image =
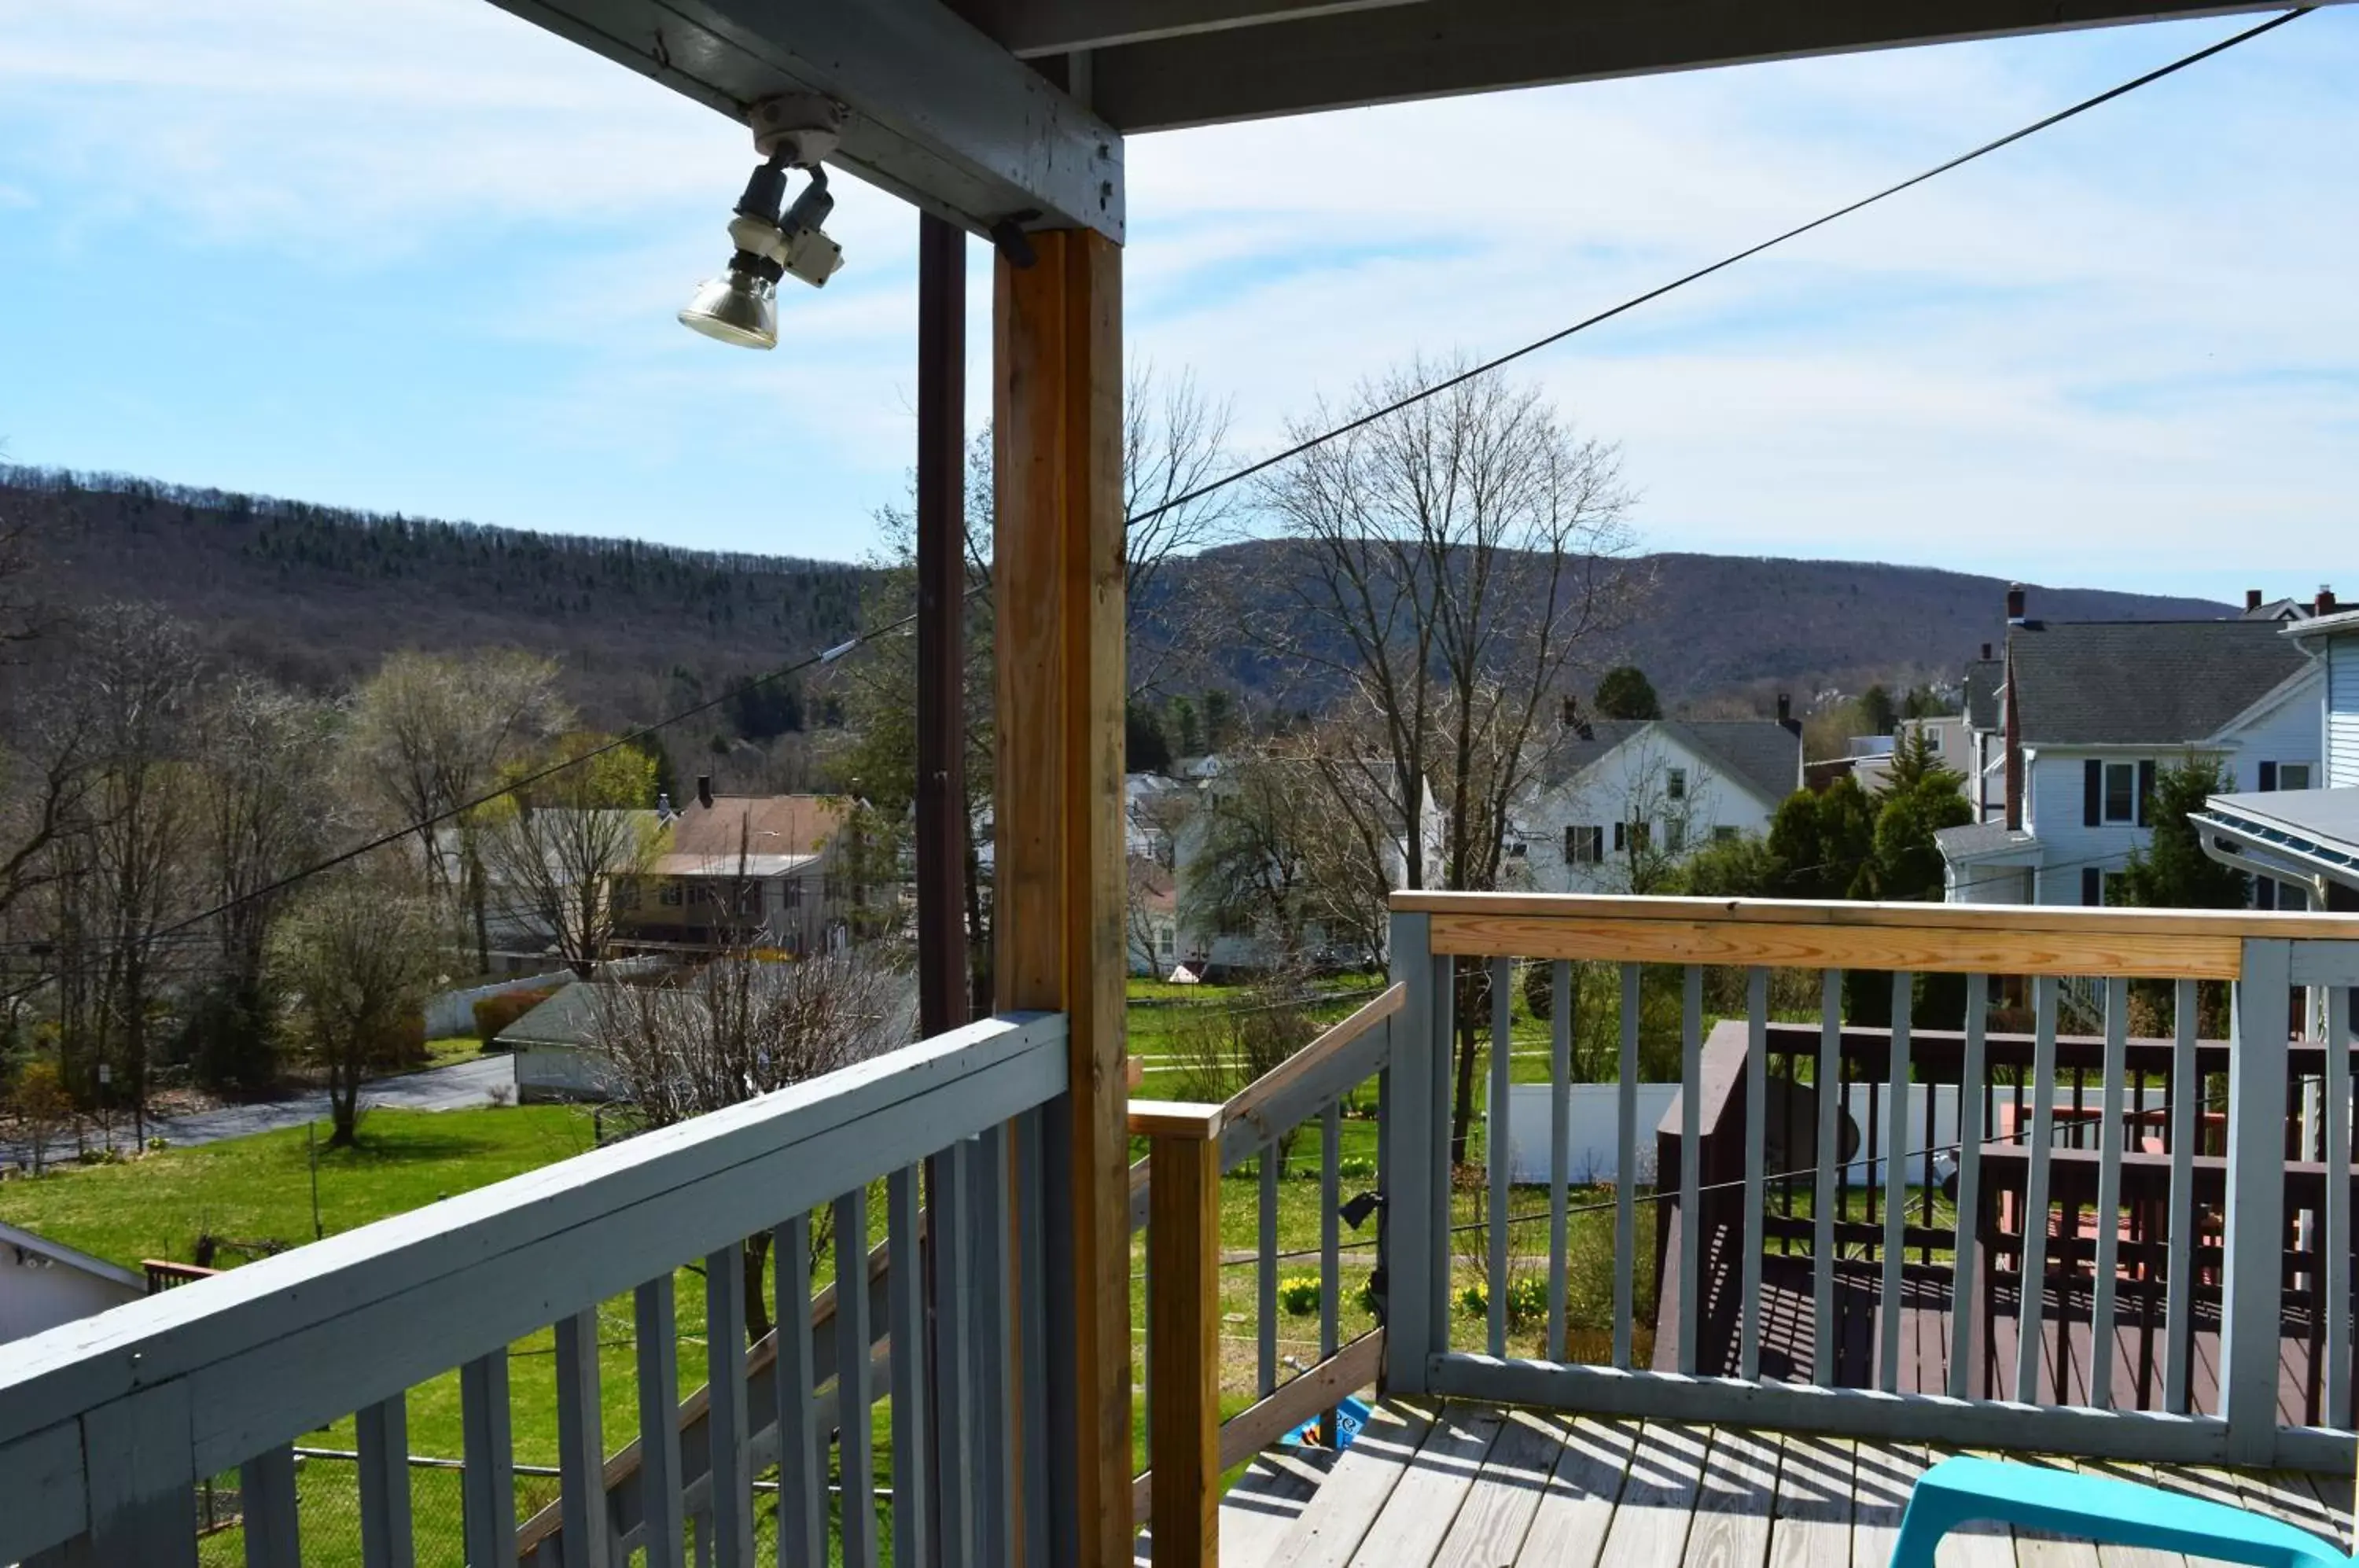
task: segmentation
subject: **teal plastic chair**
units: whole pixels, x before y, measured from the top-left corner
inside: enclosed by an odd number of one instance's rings
[[[1943,1460],[1921,1475],[1911,1495],[1891,1560],[1891,1568],[1934,1568],[1936,1545],[1944,1534],[1969,1522],[1991,1521],[2106,1544],[2146,1547],[2267,1568],[2352,1568],[2355,1560],[2317,1535],[2258,1513],[2147,1486],[2031,1465],[1961,1457]]]

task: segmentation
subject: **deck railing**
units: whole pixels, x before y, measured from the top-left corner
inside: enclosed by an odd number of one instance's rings
[[[332,1421],[355,1416],[364,1562],[412,1561],[406,1432],[408,1391],[456,1368],[463,1415],[466,1560],[479,1564],[518,1561],[509,1346],[552,1324],[560,1527],[537,1537],[538,1561],[603,1564],[640,1549],[650,1566],[682,1563],[690,1535],[722,1563],[753,1560],[755,1476],[775,1464],[781,1560],[875,1564],[881,1529],[864,1480],[872,1473],[869,1411],[883,1384],[893,1411],[889,1528],[899,1561],[1046,1561],[1049,1413],[1039,1410],[1047,1287],[1043,1239],[1063,1200],[1042,1177],[1040,1119],[1069,1082],[1063,1018],[1028,1014],[990,1020],[695,1121],[663,1129],[19,1342],[0,1361],[0,1563],[195,1564],[194,1488],[209,1476],[241,1472],[246,1562],[273,1568],[302,1558],[294,1443]],[[601,1388],[598,1304],[627,1292],[633,1301],[639,1438],[635,1486],[610,1491]],[[682,1448],[674,1271],[701,1264],[706,1275],[708,1385],[694,1465]],[[773,1238],[778,1323],[768,1381],[748,1378],[743,1242]],[[879,1368],[868,1187],[885,1182],[883,1312],[892,1350]],[[824,1207],[836,1226],[834,1296],[813,1302],[810,1215]],[[831,1443],[846,1506],[830,1502]],[[920,1166],[931,1162],[930,1202],[920,1219]]]
[[[1600,1411],[2148,1459],[2349,1467],[2352,1322],[2350,990],[2359,984],[2359,921],[2303,914],[1842,904],[1407,893],[1395,898],[1392,960],[1408,995],[1395,1039],[1389,1138],[1400,1157],[1390,1178],[1392,1299],[1386,1370],[1390,1388]],[[1543,1215],[1517,1216],[1506,1149],[1516,961],[1552,965],[1546,1332],[1513,1333],[1510,1286]],[[1580,988],[1575,965],[1609,966],[1619,1116],[1611,1195],[1571,1194],[1567,1107]],[[1479,1208],[1454,1208],[1450,1123],[1455,1007],[1487,990],[1489,1064]],[[1613,1212],[1610,1352],[1574,1356],[1567,1330],[1571,1220]],[[1660,1190],[1642,1192],[1637,1097],[1642,1048],[1679,1061],[1680,1097],[1662,1131]],[[2169,1325],[2165,1396],[2132,1409],[2114,1397],[2117,1335],[2158,1312]],[[2316,1410],[2281,1419],[2281,1364],[2288,1334],[2319,1341]],[[2060,982],[2091,976],[2105,1008],[2102,1039],[2059,1036]],[[2169,1040],[2130,1040],[2132,983],[2177,1021]],[[2225,990],[2233,1042],[2198,1042],[2201,986]],[[2216,1326],[2215,1395],[2190,1396],[2198,1323]],[[1926,1083],[1959,1083],[1953,1130],[1930,1124]],[[1454,1269],[1451,1239],[1472,1226],[1484,1245],[1478,1265]],[[1469,1271],[1484,1301],[1479,1325],[1452,1311]],[[1643,1264],[1659,1247],[1658,1315],[1647,1312]],[[1938,994],[1959,1016],[1921,1035],[1916,1021]],[[2029,1004],[2028,1030],[1994,1029],[1994,1009]],[[1866,1116],[1847,1112],[1843,1092],[1868,1079]],[[1936,1225],[1928,1177],[1962,1222]],[[1777,994],[1812,1020],[1772,1019],[1773,976]],[[1662,1332],[1650,1357],[1637,1354],[1649,1315]],[[1939,1375],[1928,1376],[1925,1337],[1938,1341]],[[2323,1037],[2288,1040],[2302,1017]],[[1706,1054],[1715,1010],[1723,1048]],[[1734,1348],[1708,1338],[1716,1316]]]

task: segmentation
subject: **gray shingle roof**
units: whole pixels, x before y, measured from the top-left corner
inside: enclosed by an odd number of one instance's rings
[[[1579,774],[1643,731],[1656,726],[1711,767],[1716,773],[1774,805],[1802,787],[1800,735],[1774,721],[1598,720],[1591,721],[1588,738],[1568,734],[1562,738],[1547,776],[1552,786]]]
[[[2007,851],[2030,847],[2038,843],[2036,837],[2027,831],[2009,828],[2002,820],[1938,830],[1933,835],[1938,850],[1951,863]]]
[[[2219,621],[2031,624],[2011,629],[2008,641],[2021,739],[2025,744],[2084,745],[2106,744],[2186,745],[2211,735],[2304,666],[2307,660],[2273,622]]]
[[[2001,721],[1999,695],[2004,677],[2004,662],[1994,659],[1971,660],[1964,666],[1963,680],[1965,714],[1970,729],[1987,732],[1998,730]]]

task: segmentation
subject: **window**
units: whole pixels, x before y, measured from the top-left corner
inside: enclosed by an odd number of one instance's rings
[[[1650,824],[1643,821],[1632,822],[1616,822],[1614,831],[1614,848],[1617,854],[1633,851],[1643,852],[1650,845]]]
[[[783,909],[789,910],[798,910],[801,908],[803,891],[801,878],[790,877],[785,880],[783,887]]]
[[[2135,763],[2120,762],[2105,764],[2104,777],[2104,822],[2108,824],[2135,822],[2136,816],[2136,767]]]
[[[682,886],[678,880],[670,880],[663,885],[658,895],[660,903],[668,907],[680,907],[684,902],[684,893]]]
[[[2277,767],[2277,787],[2284,790],[2304,790],[2310,788],[2310,767],[2305,763],[2279,763]]]
[[[2100,885],[2101,900],[2104,905],[2109,907],[2119,907],[2124,901],[2125,880],[2124,873],[2109,871],[2102,874]]]
[[[1687,793],[1687,771],[1683,767],[1668,768],[1666,781],[1666,792],[1668,800],[1677,802],[1685,800]]]
[[[1727,824],[1718,824],[1712,829],[1711,837],[1715,842],[1733,842],[1740,836],[1739,831],[1735,826]]]
[[[1594,865],[1603,861],[1603,829],[1598,825],[1568,825],[1564,830],[1564,857],[1566,865]]]
[[[2083,906],[2095,906],[2101,903],[2103,895],[2103,882],[2101,871],[2094,867],[2084,867],[2081,874],[2081,901]]]
[[[1167,927],[1158,931],[1157,934],[1157,944],[1159,954],[1164,960],[1169,960],[1174,956],[1176,944],[1173,931]]]
[[[1669,854],[1677,855],[1684,852],[1686,845],[1686,823],[1682,819],[1673,818],[1666,822],[1665,850]]]
[[[1519,839],[1508,843],[1506,847],[1506,855],[1509,860],[1521,860],[1527,857],[1527,845]]]

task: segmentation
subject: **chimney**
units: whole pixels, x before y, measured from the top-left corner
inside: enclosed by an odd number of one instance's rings
[[[1800,722],[1793,717],[1790,694],[1781,692],[1777,694],[1776,701],[1777,722],[1794,735],[1799,735],[1802,728]]]
[[[698,804],[706,809],[711,809],[713,804],[713,795],[711,777],[707,775],[699,775],[696,780],[696,790]]]
[[[2027,617],[2027,593],[2024,585],[2018,583],[2009,584],[2006,597],[2006,616],[2009,626],[2024,625]]]
[[[2321,584],[2318,591],[2313,608],[2315,616],[2324,616],[2337,612],[2337,601],[2330,586]]]
[[[1981,646],[1980,659],[1984,663],[1992,660],[1994,654],[1994,645],[1988,642],[1984,642]]]
[[[2263,591],[2256,588],[2247,588],[2245,594],[2245,608],[2248,614],[2259,609],[2264,602]]]

